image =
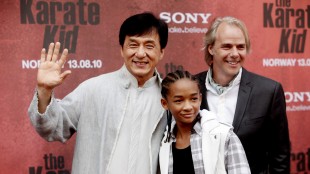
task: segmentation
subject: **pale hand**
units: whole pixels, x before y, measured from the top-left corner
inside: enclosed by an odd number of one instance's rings
[[[59,59],[58,58],[59,56],[60,44],[58,41],[56,44],[52,43],[49,45],[49,49],[46,55],[46,51],[43,47],[41,54],[40,65],[38,69],[37,80],[38,90],[43,89],[47,91],[50,91],[57,86],[61,84],[64,80],[71,73],[70,69],[63,72],[61,72],[62,67],[67,59],[68,51],[67,49],[64,49]]]

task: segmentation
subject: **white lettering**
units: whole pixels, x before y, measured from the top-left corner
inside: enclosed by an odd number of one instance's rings
[[[185,13],[186,17],[186,22],[184,23],[191,23],[191,21],[195,23],[197,23],[198,19],[198,14],[196,13],[193,14],[189,13]]]
[[[160,18],[161,19],[165,21],[166,23],[170,23],[171,22],[170,13],[166,12],[161,12],[159,16]]]
[[[172,16],[172,19],[174,22],[179,24],[180,23],[184,23],[185,19],[185,18],[184,14],[183,14],[179,12],[176,12],[178,13],[174,13]],[[180,16],[180,20],[178,20],[178,16]]]
[[[293,94],[290,92],[285,92],[286,103],[288,103],[292,102],[293,98]]]
[[[294,99],[293,102],[298,102],[299,101],[303,102],[304,101],[304,97],[303,92],[294,92],[293,95],[294,95]]]
[[[202,23],[208,23],[208,20],[211,15],[210,13],[200,13],[199,15],[201,16],[203,20]]]
[[[34,69],[38,68],[40,64],[40,60],[22,60],[22,69]]]
[[[263,59],[263,66],[272,66],[270,67],[279,66],[295,66],[296,64],[296,59],[286,59],[274,58],[266,59],[267,58]]]
[[[310,102],[310,92],[285,92],[285,96],[286,100],[287,103],[296,102],[303,102],[305,101]]]
[[[198,23],[199,21],[204,24],[208,23],[209,18],[211,15],[211,13],[187,13],[177,12],[173,13],[167,12],[161,12],[159,15],[159,17],[167,23],[169,23],[171,22],[179,24],[184,23]]]

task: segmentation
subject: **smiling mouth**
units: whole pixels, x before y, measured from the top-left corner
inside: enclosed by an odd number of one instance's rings
[[[134,61],[132,62],[135,63],[137,65],[143,66],[144,65],[148,64],[148,62],[144,62]]]
[[[237,65],[240,61],[226,61],[228,64],[233,65]]]
[[[195,114],[183,114],[182,116],[186,118],[194,117],[192,116]]]

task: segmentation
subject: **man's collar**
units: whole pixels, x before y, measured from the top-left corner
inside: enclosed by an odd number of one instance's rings
[[[136,78],[130,73],[125,65],[123,65],[121,69],[121,76],[124,81],[125,81],[126,85],[125,84],[126,88],[127,88],[132,85],[137,88],[138,88],[138,82]],[[146,88],[152,86],[157,83],[160,84],[161,80],[160,75],[157,70],[156,68],[153,76],[145,82],[142,88]]]
[[[233,86],[238,85],[240,83],[242,71],[242,69],[241,67],[237,75],[231,80],[227,86],[222,86],[214,81],[212,77],[212,69],[211,66],[207,73],[206,80],[206,86],[207,90],[210,90],[217,93],[219,95],[220,95],[229,89]]]

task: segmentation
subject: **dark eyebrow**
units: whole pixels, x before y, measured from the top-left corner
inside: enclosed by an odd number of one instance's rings
[[[129,41],[132,42],[136,42],[138,40],[131,38],[129,38]]]
[[[228,43],[224,43],[220,45],[224,46],[232,46],[232,44]]]
[[[174,98],[182,98],[184,96],[177,95],[175,96],[172,97]]]
[[[151,39],[147,40],[146,39],[145,43],[150,43],[154,44],[157,42],[155,40]],[[132,42],[137,42],[137,39],[130,37],[129,36],[129,41]]]
[[[152,40],[148,41],[145,43],[149,44],[147,43],[156,44],[156,42]]]
[[[236,46],[241,46],[245,47],[247,45],[245,44],[239,44]]]
[[[234,44],[227,43],[223,43],[222,46],[232,46]],[[242,46],[245,47],[247,45],[244,43],[240,44],[237,44],[238,47]]]
[[[183,98],[183,96],[181,95],[177,95],[173,96],[173,98]],[[200,94],[199,93],[192,93],[191,96],[195,96]]]
[[[198,93],[195,93],[191,94],[191,96],[195,96],[200,94]]]

